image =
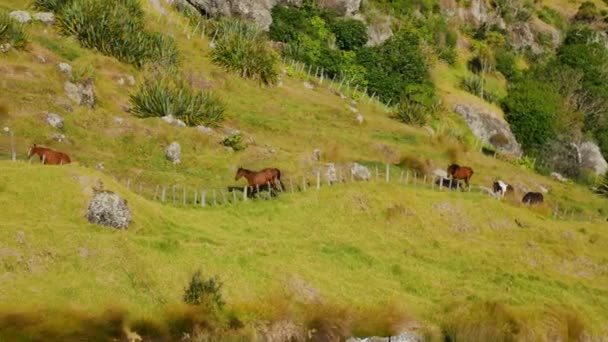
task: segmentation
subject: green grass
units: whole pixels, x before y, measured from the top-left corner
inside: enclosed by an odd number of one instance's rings
[[[578,312],[592,334],[604,334],[608,293],[606,222],[559,221],[548,218],[550,208],[534,211],[510,202],[502,203],[478,194],[445,193],[378,183],[339,186],[300,194],[282,196],[279,200],[205,209],[181,208],[150,202],[112,181],[110,175],[144,184],[148,197],[156,184],[218,189],[235,184],[234,174],[238,165],[249,168],[280,167],[286,179],[297,180],[323,163],[359,161],[382,168],[393,156],[412,155],[431,160],[434,168],[445,169],[451,158],[448,150],[456,148],[459,163],[474,167],[473,185],[489,186],[496,178],[537,188],[539,184],[551,189],[546,202],[575,209],[583,215],[607,215],[607,204],[582,186],[558,183],[511,164],[472,151],[473,140],[459,119],[449,114],[433,125],[438,134],[434,136],[391,119],[385,111],[364,99],[358,105],[366,123],[358,125],[346,102],[324,87],[304,89],[302,79],[284,76],[282,87],[260,87],[256,81],[243,79],[211,63],[209,41],[197,35],[189,40],[183,32],[185,21],[172,11],[164,17],[146,22],[151,30],[173,33],[182,56],[194,56],[182,68],[194,86],[211,90],[226,102],[225,122],[210,137],[192,128],[171,127],[157,118],[139,119],[124,111],[133,88],[118,85],[117,78],[130,73],[141,83],[145,72],[81,47],[71,39],[59,36],[54,29],[29,26],[30,51],[13,52],[3,57],[0,100],[10,110],[1,123],[13,128],[21,160],[32,143],[45,144],[69,153],[77,163],[61,168],[0,162],[0,204],[4,208],[0,233],[0,269],[6,276],[0,286],[1,310],[67,309],[73,306],[97,314],[111,302],[135,316],[153,317],[179,301],[194,270],[201,268],[206,275],[219,275],[224,283],[227,305],[252,312],[251,317],[267,317],[274,293],[284,293],[290,278],[300,278],[329,303],[351,307],[397,303],[426,325],[443,327],[452,304],[475,308],[481,303],[496,301],[541,334],[549,323],[543,318],[547,312]],[[91,225],[83,218],[90,192],[85,187],[97,179],[126,197],[133,212],[134,223],[125,233]],[[94,110],[74,106],[70,113],[57,100],[64,96],[63,83],[68,78],[57,71],[56,62],[68,60],[74,66],[93,66],[98,103]],[[440,94],[448,105],[464,101],[501,111],[456,87],[467,70],[439,65],[433,71]],[[48,137],[57,131],[43,122],[46,110],[62,114],[69,143],[56,143]],[[229,127],[241,130],[249,146],[241,152],[227,152],[220,143]],[[174,140],[182,143],[183,163],[174,167],[164,159],[164,147]],[[0,138],[0,156],[6,160],[8,141],[4,133]],[[322,149],[322,163],[311,162],[313,149]],[[448,325],[461,332],[470,326],[451,320]],[[105,166],[104,175],[92,170],[101,161]],[[50,63],[37,63],[35,55],[44,54]],[[494,90],[505,90],[503,81],[496,78]],[[122,125],[115,122],[116,115],[125,119]],[[27,243],[17,241],[21,231]]]

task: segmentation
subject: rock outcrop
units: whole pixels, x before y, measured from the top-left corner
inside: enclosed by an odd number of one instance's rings
[[[578,146],[580,162],[581,168],[590,170],[600,175],[604,175],[608,170],[608,162],[604,158],[598,145],[592,142],[584,142]]]
[[[181,145],[177,142],[173,142],[167,146],[165,150],[165,155],[167,159],[168,160],[174,164],[178,164],[181,163]]]
[[[181,0],[186,2],[195,8],[200,12],[212,16],[237,17],[253,21],[262,29],[268,30],[272,22],[271,9],[277,5],[285,5],[298,6],[302,5],[303,0]],[[362,0],[318,0],[317,4],[321,7],[331,9],[342,15],[354,15],[359,9]]]
[[[485,143],[490,144],[502,151],[510,153],[518,156],[522,154],[521,148],[510,128],[509,124],[505,121],[494,115],[474,107],[467,105],[456,105],[454,111],[462,116],[474,135]]]

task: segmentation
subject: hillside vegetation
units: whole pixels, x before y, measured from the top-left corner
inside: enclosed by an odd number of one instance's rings
[[[126,339],[131,330],[147,339],[175,340],[187,333],[200,340],[272,340],[273,331],[293,331],[294,340],[342,340],[350,336],[388,335],[410,330],[433,340],[579,340],[608,337],[608,235],[606,199],[591,192],[597,178],[577,168],[568,174],[578,182],[557,182],[546,175],[562,166],[543,156],[558,154],[571,137],[594,136],[603,149],[605,86],[601,80],[606,55],[600,44],[568,39],[537,56],[510,47],[495,29],[469,30],[465,24],[449,25],[430,3],[411,8],[371,0],[362,10],[366,16],[391,14],[401,27],[389,41],[374,47],[364,47],[361,26],[306,2],[302,8],[274,7],[273,16],[282,16],[267,33],[244,21],[201,17],[196,11],[131,0],[109,2],[90,0],[24,2],[1,0],[0,5],[0,43],[12,46],[0,55],[0,121],[13,132],[19,161],[10,162],[10,135],[0,137],[0,203],[4,208],[0,228],[0,340]],[[473,191],[436,192],[424,187],[374,181],[349,183],[233,205],[202,208],[161,204],[151,200],[155,186],[219,189],[234,185],[236,168],[279,167],[285,181],[313,180],[331,162],[346,171],[354,161],[373,169],[390,164],[395,173],[406,171],[428,176],[454,162],[474,168]],[[520,159],[480,143],[450,106],[464,102],[478,105],[508,119],[527,156]],[[95,189],[101,186],[126,198],[134,220],[125,232],[88,224],[84,214]],[[552,3],[524,8],[529,12],[555,21],[575,19],[586,22],[583,33],[600,36],[603,4],[577,6]],[[26,153],[33,142],[69,153],[75,163],[58,167],[27,163]],[[21,25],[2,12],[34,7],[55,12],[55,25],[37,22]],[[500,178],[517,187],[515,197],[499,201],[477,191]],[[65,93],[68,80],[78,88],[93,84],[96,102],[78,104]],[[199,268],[203,278],[198,284],[214,296],[184,301],[184,292]],[[546,188],[545,204],[534,208],[520,204],[524,188],[536,191]],[[181,163],[173,164],[165,158],[165,147],[175,141],[181,145]],[[60,113],[64,127],[54,128],[45,121],[48,113]],[[571,88],[557,86],[571,74],[581,83]],[[557,220],[552,214],[556,207],[577,219]],[[158,118],[170,114],[184,122],[184,128]],[[143,194],[136,194],[118,179],[142,186]],[[268,37],[283,43],[278,52],[268,44]],[[64,74],[57,64],[69,63],[73,70]],[[205,281],[216,274],[222,286]]]

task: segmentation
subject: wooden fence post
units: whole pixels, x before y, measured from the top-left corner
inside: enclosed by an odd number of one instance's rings
[[[220,190],[222,197],[222,203],[224,206],[227,202],[226,196],[224,190],[222,190],[224,189]]]
[[[248,197],[248,188],[250,187],[246,186],[245,186],[243,190],[243,202],[246,202]]]
[[[214,206],[217,206],[218,205],[217,200],[216,193],[215,189],[212,190],[213,200]]]
[[[187,191],[185,185],[183,188],[183,205],[186,206],[186,193]]]
[[[435,181],[436,177],[434,174],[431,181],[431,189],[434,190],[435,186]]]
[[[166,186],[163,185],[161,196],[161,202],[164,203],[165,203],[166,197]]]
[[[426,173],[423,178],[423,185],[426,186],[426,180],[427,178]]]
[[[290,190],[292,194],[294,193],[294,189],[293,182],[291,178],[289,178],[290,188]]]
[[[377,181],[379,177],[379,172],[377,164],[375,167],[375,171],[376,181]]]
[[[343,182],[342,175],[342,171],[341,167],[338,167],[338,183],[342,183]]]
[[[256,194],[255,192],[256,198],[259,198],[259,186],[260,185],[256,184]]]
[[[452,189],[452,184],[453,180],[454,179],[450,178],[449,183],[449,191],[453,190]]]
[[[175,206],[176,202],[176,187],[174,184],[172,188],[173,203]]]
[[[194,192],[193,205],[195,206],[197,203],[198,195],[198,191],[195,187]]]
[[[398,182],[401,183],[403,182],[404,174],[405,173],[402,169],[399,180]]]
[[[268,190],[267,199],[270,200],[272,199],[272,188],[269,181],[268,183],[267,181]]]
[[[233,195],[233,204],[236,204],[237,200],[237,198],[235,190],[233,189],[232,193]]]
[[[206,205],[206,191],[203,189],[201,189],[201,207],[205,207]]]
[[[155,188],[154,194],[153,196],[153,200],[156,201],[157,199],[159,189],[159,185],[158,184]]]
[[[139,194],[142,195],[143,191],[143,187],[142,183],[139,183]]]
[[[317,190],[321,189],[320,188],[320,171],[317,171],[316,180],[317,183],[316,184]]]
[[[127,184],[126,182],[127,189],[131,190],[130,189],[131,185],[131,180],[129,179],[127,179]]]
[[[440,177],[439,191],[442,191],[443,187],[444,179],[444,177]]]
[[[408,184],[409,182],[409,170],[406,170],[406,178],[405,183]]]
[[[387,183],[390,182],[390,166],[387,162],[386,167],[386,171],[385,180]]]

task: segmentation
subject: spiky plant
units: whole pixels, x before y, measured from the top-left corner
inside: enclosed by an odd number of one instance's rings
[[[5,44],[9,44],[15,48],[24,48],[27,44],[27,36],[23,25],[12,18],[10,16],[8,12],[0,10],[0,45]]]

